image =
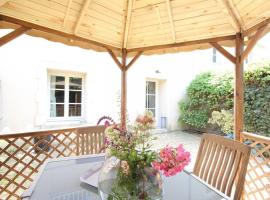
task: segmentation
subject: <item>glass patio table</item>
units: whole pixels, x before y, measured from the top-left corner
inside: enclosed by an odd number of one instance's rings
[[[97,188],[89,185],[80,181],[80,177],[92,166],[104,161],[104,154],[98,154],[96,155],[91,155],[85,156],[64,158],[49,160],[45,163],[29,189],[24,192],[22,196],[22,200],[96,200],[100,200]],[[163,177],[163,200],[229,200],[230,198],[221,193],[189,172],[184,171],[172,177]]]

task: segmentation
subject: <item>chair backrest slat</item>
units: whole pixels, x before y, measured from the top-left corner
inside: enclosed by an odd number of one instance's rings
[[[222,192],[226,193],[226,189],[228,186],[228,181],[230,177],[232,170],[235,160],[236,151],[235,150],[231,150],[230,152],[230,156],[229,161],[227,166],[226,171],[224,174],[224,176],[221,189]]]
[[[216,170],[219,158],[220,158],[221,150],[222,146],[221,145],[217,145],[217,147],[214,160],[213,159],[213,163],[211,169],[209,171],[209,176],[207,182],[208,182],[212,183],[213,181],[213,177],[214,177],[213,175]]]
[[[218,181],[217,185],[217,189],[222,191],[223,193],[225,192],[221,190],[222,183],[224,178],[225,173],[229,158],[230,154],[230,150],[227,148],[225,148],[225,157],[220,170],[219,173]]]
[[[221,152],[218,162],[216,169],[214,172],[212,185],[217,188],[217,184],[219,173],[219,171],[222,165],[224,160],[224,156],[226,151],[226,148],[223,146],[221,146]]]
[[[208,179],[209,172],[210,168],[212,165],[213,158],[215,154],[214,152],[216,151],[217,145],[218,144],[212,143],[211,147],[212,147],[210,150],[210,154],[207,164],[205,168],[206,169],[203,176],[203,179],[206,180]]]
[[[224,138],[224,137],[211,134],[203,134],[198,154],[194,168],[194,174],[222,192],[231,197],[235,200],[240,200],[241,198],[248,163],[250,154],[250,147],[239,142],[232,140]]]
[[[237,175],[238,170],[241,158],[240,158],[242,153],[240,152],[236,152],[235,163],[234,163],[230,178],[228,182],[228,186],[227,193],[225,194],[230,195],[231,195],[233,184],[234,181]]]

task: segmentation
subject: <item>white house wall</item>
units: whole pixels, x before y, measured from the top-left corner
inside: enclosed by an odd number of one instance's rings
[[[0,71],[2,107],[0,122],[0,130],[7,132],[23,131],[35,129],[46,128],[53,126],[64,126],[82,123],[96,124],[97,120],[104,115],[108,115],[119,120],[120,101],[119,103],[121,82],[120,71],[109,55],[105,53],[99,53],[74,47],[66,46],[62,44],[50,42],[43,39],[26,36],[22,36],[0,48],[1,62],[0,67]],[[192,79],[200,72],[210,70],[233,70],[232,64],[224,59],[218,54],[218,60],[223,59],[217,64],[212,64],[212,49],[204,51],[197,51],[190,53],[182,53],[165,55],[143,56],[128,70],[127,92],[127,99],[128,119],[131,121],[140,113],[144,111],[145,107],[145,83],[147,79],[152,79],[158,82],[158,116],[167,117],[167,121],[168,129],[179,129],[177,122],[179,116],[178,103],[180,99],[185,95],[186,88]],[[48,83],[47,81],[48,71],[57,70],[64,72],[74,72],[84,74],[85,80],[85,114],[83,120],[71,121],[60,121],[56,122],[48,119],[48,108],[49,104],[48,95]],[[0,33],[5,34],[2,30]],[[156,73],[157,69],[160,73]]]

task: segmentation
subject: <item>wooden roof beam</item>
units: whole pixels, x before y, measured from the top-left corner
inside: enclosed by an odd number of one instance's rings
[[[65,15],[63,22],[63,27],[65,27],[69,16],[71,5],[73,0],[69,0],[68,3]]]
[[[167,10],[169,17],[170,24],[171,28],[172,37],[174,42],[176,41],[175,28],[172,14],[170,0],[166,0],[166,4]]]
[[[142,51],[137,52],[137,53],[128,64],[125,63],[126,62],[126,59],[125,61],[125,62],[124,61],[125,64],[122,63],[121,63],[117,57],[111,49],[107,49],[107,50],[109,54],[120,69],[120,70],[124,71],[123,70],[127,71],[136,61],[142,54],[144,52]],[[124,53],[124,58],[126,55],[126,53]],[[122,49],[125,50],[126,52],[126,49]]]
[[[236,36],[237,35],[230,35],[228,36],[224,36],[212,38],[196,40],[183,42],[176,43],[170,44],[158,45],[142,47],[136,48],[128,49],[128,52],[148,51],[154,50],[158,50],[162,49],[178,47],[194,45],[210,43],[211,42],[219,42],[229,40],[235,40]]]
[[[125,15],[125,19],[123,32],[124,34],[123,33],[122,49],[127,48],[128,38],[130,30],[132,25],[131,26],[132,22],[132,14],[135,0],[127,0],[126,5],[127,3]]]
[[[105,44],[92,40],[79,36],[62,31],[57,30],[47,27],[36,24],[19,19],[1,14],[0,15],[0,20],[15,24],[29,28],[48,33],[57,35],[68,39],[75,40],[82,42],[89,43],[89,44],[104,48],[105,49],[121,50],[120,48],[110,45]]]
[[[4,36],[0,38],[0,46],[2,46],[15,39],[26,32],[27,31],[31,29],[29,28],[23,27],[19,27],[21,28],[18,28]]]
[[[241,31],[245,30],[245,24],[244,24],[242,19],[239,13],[233,4],[234,3],[230,0],[216,0],[220,3],[225,7],[225,11],[230,17],[230,21],[234,28],[235,28],[236,32],[243,32]]]
[[[79,17],[76,22],[76,24],[74,30],[74,34],[75,34],[77,33],[82,20],[84,16],[86,11],[89,7],[90,4],[92,0],[85,0],[80,12]]]
[[[247,46],[242,54],[241,59],[242,62],[246,59],[251,51],[257,43],[258,41],[265,33],[268,25],[265,25],[259,29],[255,34],[248,42]]]
[[[214,42],[210,42],[210,44],[222,54],[233,63],[235,64],[236,62],[236,57],[234,56],[225,49],[220,45],[218,43]]]

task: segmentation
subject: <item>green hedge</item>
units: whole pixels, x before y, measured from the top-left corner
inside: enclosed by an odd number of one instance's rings
[[[217,75],[212,72],[207,72],[198,75],[190,84],[187,88],[187,96],[179,102],[180,117],[179,120],[182,125],[195,129],[209,128],[211,125],[208,123],[213,111],[229,110],[233,110],[233,75],[230,73],[226,73]],[[270,135],[270,67],[269,62],[265,64],[257,64],[250,67],[245,72],[245,131],[253,132],[265,135]]]

